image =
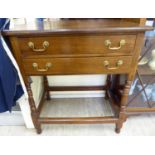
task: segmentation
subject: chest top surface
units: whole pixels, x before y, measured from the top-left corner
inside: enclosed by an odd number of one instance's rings
[[[20,25],[16,25],[12,26],[9,30],[5,30],[1,33],[3,33],[3,35],[7,35],[11,36],[11,35],[15,36],[22,35],[38,35],[58,33],[99,33],[104,32],[102,33],[115,32],[140,32],[149,30],[153,29],[151,27],[140,24],[140,18],[138,19],[126,19],[122,18],[110,19],[78,19],[74,18],[76,19],[54,19],[43,21],[39,21],[35,20],[30,22],[25,22],[25,24]]]

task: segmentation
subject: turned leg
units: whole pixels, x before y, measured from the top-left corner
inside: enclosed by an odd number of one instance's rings
[[[124,88],[121,100],[120,110],[118,122],[116,124],[116,133],[120,133],[120,129],[122,128],[123,124],[123,122],[125,122],[127,117],[126,112],[126,106],[128,99],[128,94],[130,89],[131,83],[131,81],[127,81],[125,85],[125,88]]]
[[[39,117],[36,106],[35,107],[35,102],[34,101],[32,92],[29,80],[26,84],[28,95],[29,99],[28,97],[29,101],[29,103],[30,107],[32,120],[36,130],[39,135],[42,131],[41,128],[41,125],[38,120]]]
[[[49,100],[50,100],[50,91],[49,93],[48,88],[49,84],[48,86],[48,81],[46,76],[44,76],[44,88],[46,92],[46,99]]]

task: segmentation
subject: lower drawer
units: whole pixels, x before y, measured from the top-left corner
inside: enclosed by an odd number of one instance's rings
[[[55,75],[76,74],[103,74],[110,73],[114,74],[119,73],[126,73],[130,72],[130,68],[132,61],[132,57],[130,56],[121,56],[117,57],[96,57],[76,58],[49,58],[29,59],[23,59],[24,69],[26,73],[26,74],[31,75]]]

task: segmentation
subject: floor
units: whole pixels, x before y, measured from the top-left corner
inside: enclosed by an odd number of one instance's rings
[[[117,134],[114,132],[115,126],[114,124],[108,124],[86,125],[42,125],[43,132],[40,136],[155,136],[155,114],[144,114],[146,115],[135,116],[129,117],[127,121],[124,125],[120,134]],[[57,116],[55,117],[64,116],[92,116],[99,115],[97,116],[108,115],[113,115],[113,114],[112,110],[107,101],[104,100],[104,98],[83,98],[81,99],[53,99],[50,101],[46,102],[42,115],[43,117],[46,113],[46,116]],[[35,133],[35,129],[26,129],[25,126],[0,126],[0,136],[39,136]]]
[[[11,126],[15,125],[18,126],[25,125],[24,119],[23,119],[21,111],[13,111],[10,113],[11,112],[0,113],[0,129],[2,125],[3,126]]]
[[[19,126],[20,125],[24,125],[25,123],[24,124],[24,119],[23,119],[21,111],[19,106],[17,103],[17,105],[13,107],[11,113],[9,112],[0,113],[0,127],[3,126],[11,126],[15,125]]]

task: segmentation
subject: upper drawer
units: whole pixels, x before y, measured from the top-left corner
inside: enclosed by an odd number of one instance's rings
[[[61,36],[41,37],[36,37],[30,38],[32,37],[24,38],[18,38],[18,40],[19,46],[23,56],[47,55],[78,55],[82,54],[93,55],[131,55],[133,51],[135,43],[136,37],[136,35],[78,35],[72,36],[67,35],[69,36]]]

